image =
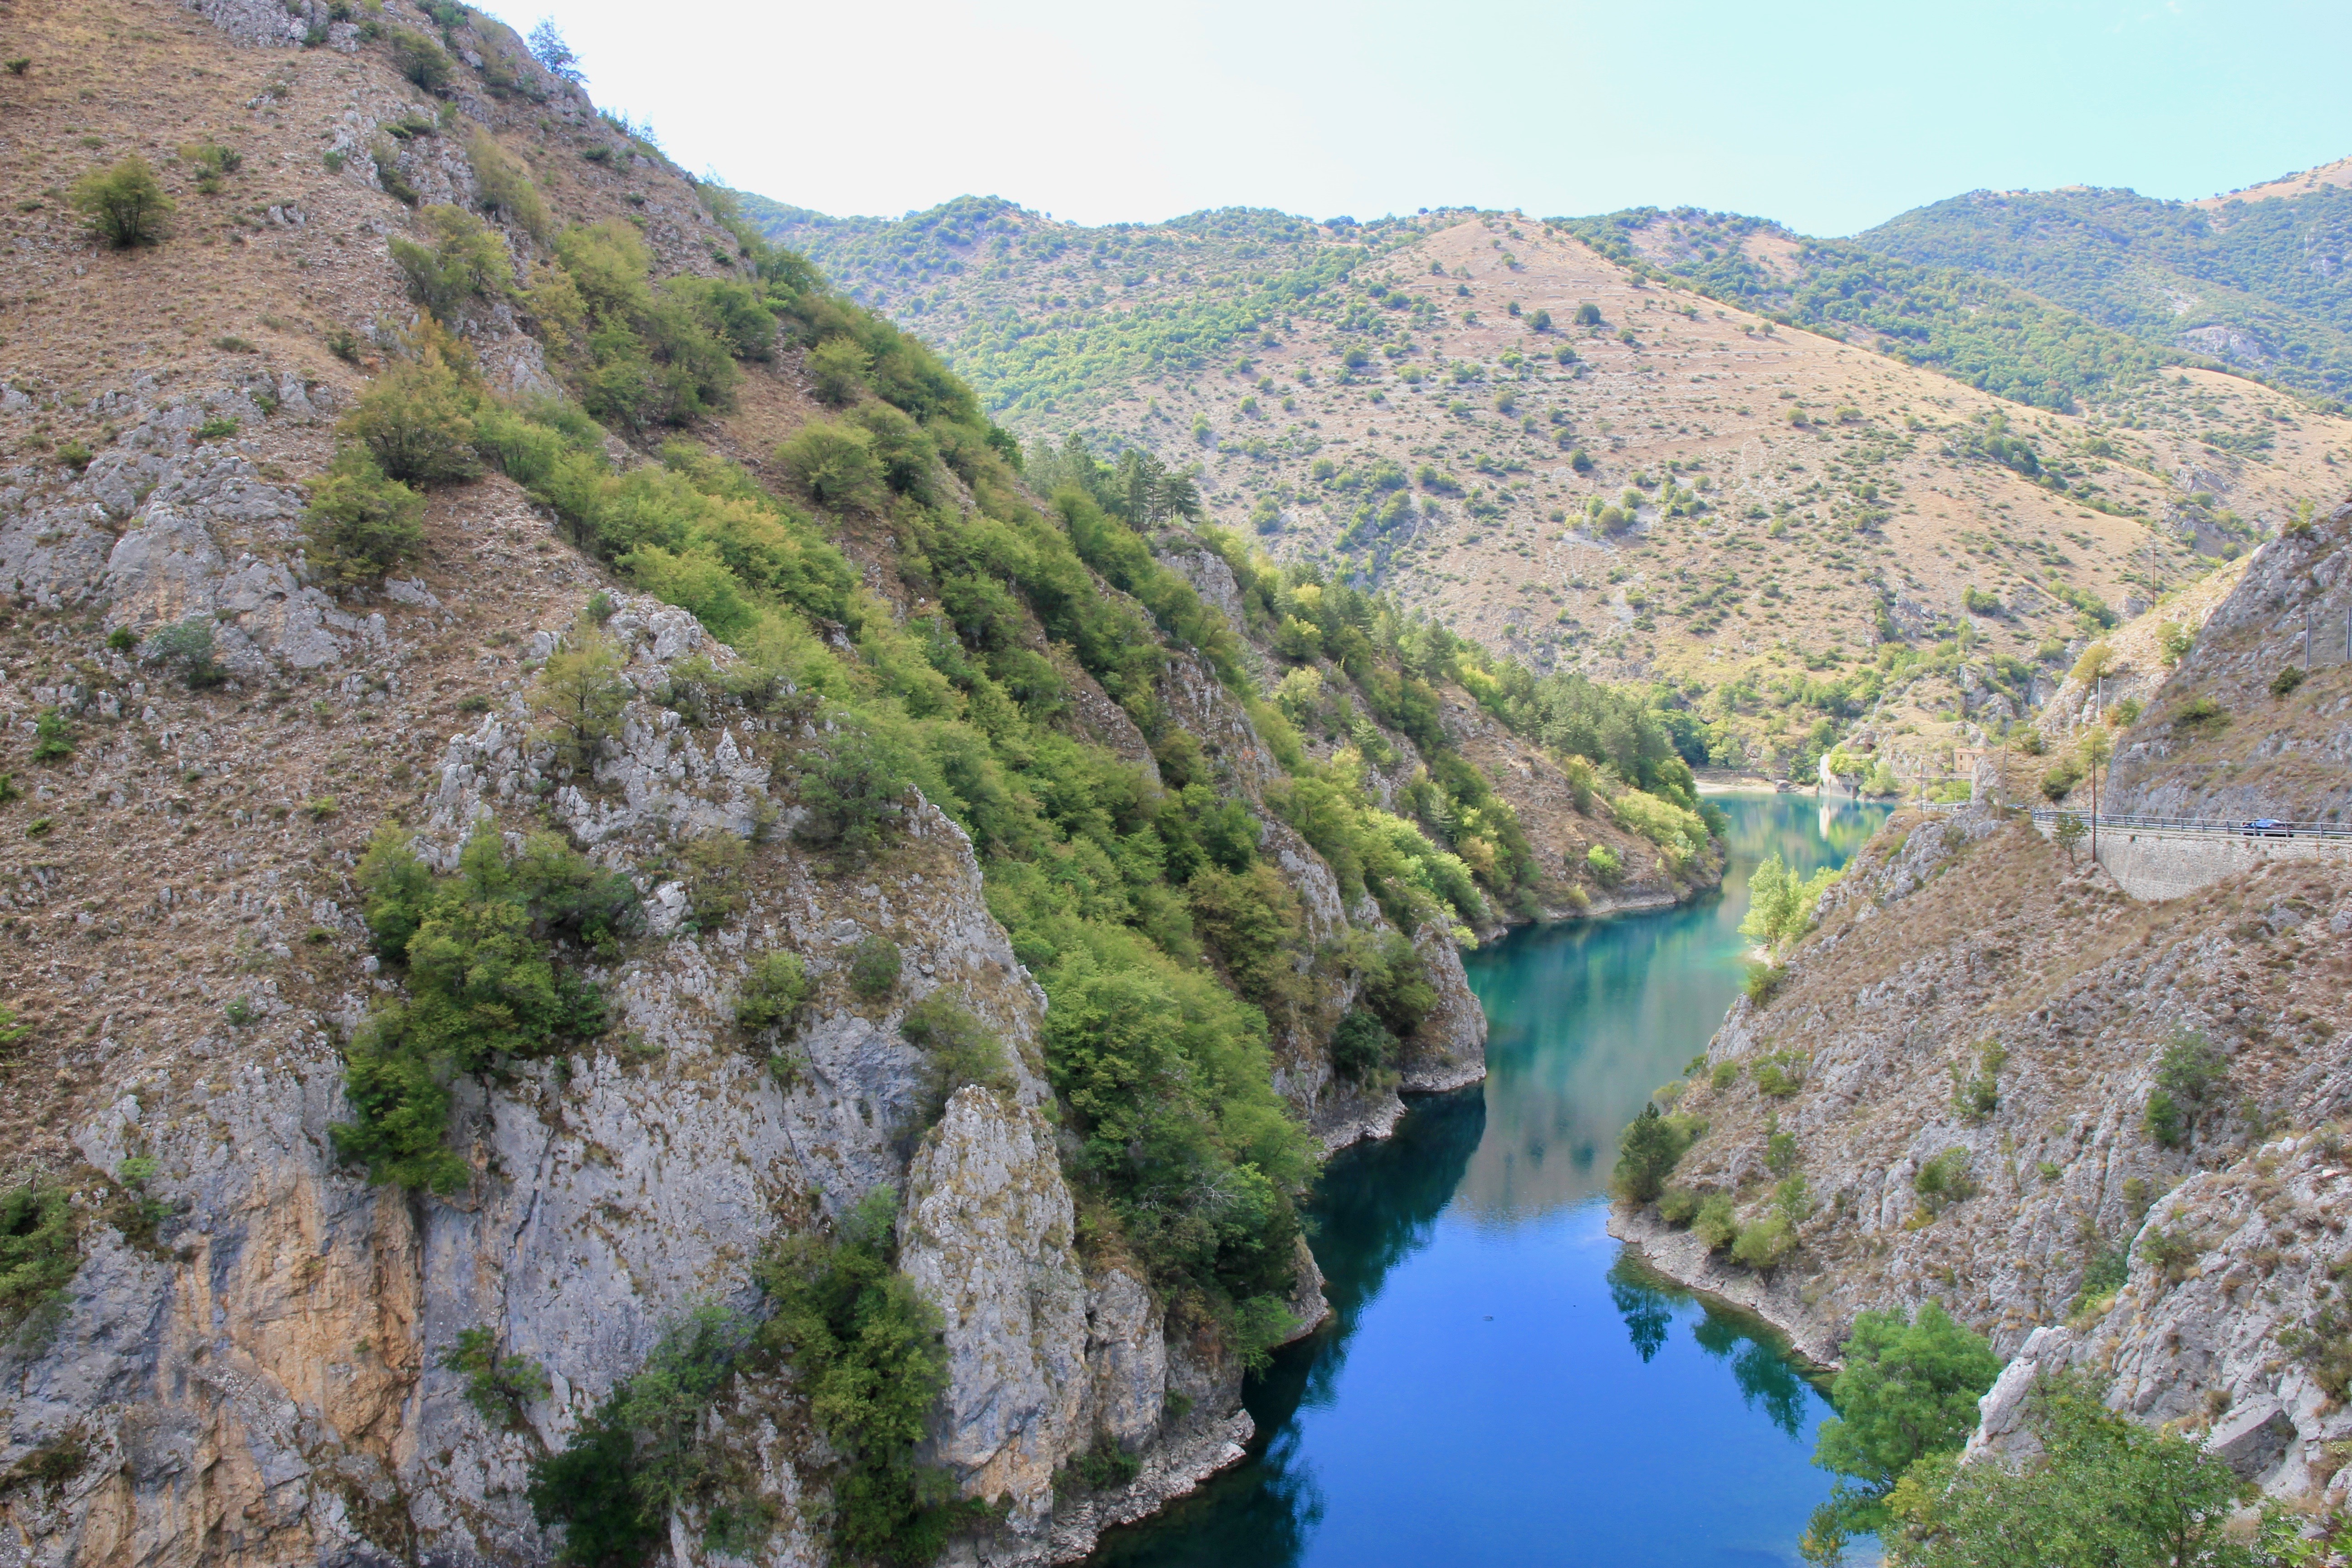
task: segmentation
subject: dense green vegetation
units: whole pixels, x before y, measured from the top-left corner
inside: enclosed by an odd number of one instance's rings
[[[1881,1541],[1895,1568],[1986,1568],[2028,1562],[2053,1568],[2276,1568],[2324,1560],[2320,1543],[2301,1539],[2301,1516],[2264,1504],[2253,1529],[2239,1530],[2234,1521],[2252,1490],[2191,1436],[2145,1427],[2105,1408],[2086,1382],[2073,1376],[2047,1379],[2032,1394],[2026,1420],[2043,1451],[2016,1468],[1995,1463],[1958,1466],[1949,1450],[1915,1461],[1885,1499]],[[1835,1559],[1816,1547],[1815,1561]]]
[[[753,1343],[751,1325],[729,1309],[705,1304],[668,1330],[635,1374],[621,1383],[594,1414],[579,1424],[566,1447],[532,1464],[529,1498],[541,1526],[560,1525],[565,1533],[559,1561],[589,1568],[624,1568],[646,1561],[666,1540],[671,1510],[694,1505],[706,1514],[705,1545],[721,1551],[753,1543],[765,1521],[737,1501],[719,1447],[709,1440],[709,1412]]]
[[[446,1143],[451,1079],[508,1059],[540,1056],[604,1029],[604,1005],[596,987],[558,960],[615,943],[635,919],[637,895],[626,876],[600,870],[553,833],[534,833],[520,852],[509,856],[495,831],[485,826],[463,847],[457,873],[437,877],[417,858],[406,836],[389,826],[378,833],[357,872],[377,953],[404,970],[409,996],[380,1005],[349,1042],[347,1088],[355,1120],[332,1129],[338,1152],[382,1181],[440,1193],[465,1184],[468,1167]]]
[[[1154,224],[1082,229],[1052,223],[998,198],[961,197],[902,219],[834,218],[746,194],[738,197],[768,237],[803,251],[860,302],[914,322],[946,346],[997,417],[1030,423],[1042,415],[1085,416],[1140,381],[1190,376],[1225,363],[1288,328],[1287,315],[1309,302],[1327,302],[1360,260],[1419,232],[1411,219],[1318,224],[1264,209],[1218,208]]]
[[[1838,1416],[1822,1424],[1817,1438],[1815,1463],[1860,1485],[1842,1500],[1848,1518],[1867,1528],[1882,1516],[1874,1510],[1914,1463],[1927,1456],[1958,1449],[1978,1421],[1977,1401],[1991,1385],[2002,1366],[1987,1342],[1929,1300],[1911,1318],[1900,1312],[1861,1312],[1843,1350],[1843,1364],[1831,1388]]]
[[[1328,1038],[1342,1023],[1334,999],[1351,976],[1378,1030],[1409,1033],[1433,1001],[1410,944],[1365,933],[1317,952],[1297,899],[1258,854],[1259,825],[1197,739],[1170,719],[1158,687],[1171,658],[1196,656],[1228,687],[1285,771],[1269,801],[1405,931],[1473,924],[1524,881],[1524,836],[1477,771],[1446,752],[1427,675],[1450,664],[1404,669],[1398,649],[1424,645],[1343,593],[1292,619],[1363,689],[1375,710],[1432,743],[1417,824],[1377,809],[1350,769],[1311,764],[1281,712],[1255,695],[1247,649],[1135,531],[1194,506],[1185,478],[1143,464],[1068,466],[1043,512],[1023,498],[1017,449],[925,346],[823,288],[799,257],[772,249],[708,192],[740,239],[749,279],[649,283],[646,250],[617,225],[556,236],[555,261],[520,300],[550,333],[574,403],[508,404],[488,395],[458,343],[428,323],[406,360],[365,394],[346,431],[383,482],[422,487],[499,468],[552,508],[578,540],[640,587],[691,610],[744,657],[706,699],[814,717],[817,739],[784,744],[775,772],[804,807],[801,841],[844,866],[890,851],[914,787],[964,826],[982,858],[989,902],[1053,1000],[1045,1063],[1081,1151],[1072,1164],[1091,1244],[1135,1256],[1183,1312],[1222,1328],[1247,1356],[1279,1335],[1311,1146],[1270,1087],[1270,1028]],[[384,1179],[443,1189],[465,1179],[446,1138],[448,1076],[551,1049],[597,1026],[593,990],[572,978],[575,953],[625,933],[626,911],[547,844],[511,865],[480,839],[454,879],[429,877],[399,843],[381,842],[362,872],[381,950],[406,966],[411,999],[382,1012],[351,1045],[354,1122],[338,1140]],[[832,414],[804,426],[776,454],[790,487],[771,490],[740,468],[674,441],[658,465],[615,472],[593,415],[643,434],[722,404],[735,362],[771,354],[780,331],[803,344]],[[534,700],[563,767],[584,770],[614,721],[616,690],[593,624],[583,623],[543,671]],[[495,266],[467,262],[474,220],[436,215],[409,271],[453,318],[506,286]],[[910,1017],[909,1037],[940,1059],[931,1100],[1002,1070],[963,1018]],[[1160,782],[1076,722],[1080,681],[1097,683],[1152,746]],[[866,589],[835,539],[845,532],[887,542],[907,602],[929,608],[903,622]],[[787,975],[750,1000],[745,1027],[774,1028],[799,1002]],[[1358,1073],[1377,1073],[1393,1047],[1351,1026]]]
[[[891,1266],[894,1194],[878,1188],[847,1219],[836,1242],[797,1237],[780,1245],[763,1263],[761,1277],[775,1312],[759,1332],[762,1347],[788,1355],[803,1382],[816,1425],[846,1468],[835,1497],[835,1538],[857,1560],[922,1564],[937,1557],[950,1528],[983,1511],[975,1504],[956,1504],[948,1476],[914,1461],[931,1405],[947,1384],[939,1315]]]
[[[1700,292],[1779,321],[1855,341],[2013,401],[2070,412],[2079,402],[2140,382],[2162,365],[2193,362],[2197,356],[2125,334],[1961,265],[1901,259],[1859,242],[1809,239],[1763,219],[1691,209],[1635,208],[1594,217],[1551,220],[1612,258],[1639,272],[1667,275]],[[1741,247],[1759,234],[1795,245],[1797,275],[1789,279],[1753,259]],[[1648,256],[1634,247],[1634,234],[1643,234]]]
[[[79,1270],[80,1257],[78,1228],[69,1194],[60,1184],[29,1181],[11,1184],[0,1197],[0,1337],[14,1332],[20,1324],[52,1303]]]
[[[2294,196],[2226,203],[2218,212],[2123,190],[2079,187],[2042,192],[1974,192],[1912,210],[1854,237],[1853,245],[1924,266],[1966,269],[2004,279],[2110,328],[2152,343],[2171,344],[2209,327],[2252,341],[2254,348],[2242,368],[2283,384],[2338,398],[2352,388],[2352,294],[2342,282],[2347,218],[2352,218],[2352,191],[2326,184]]]

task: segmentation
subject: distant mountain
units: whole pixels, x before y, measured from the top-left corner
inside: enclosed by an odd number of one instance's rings
[[[1608,257],[1643,274],[1669,276],[1715,299],[1866,347],[2012,401],[2066,413],[2143,382],[2165,364],[2219,363],[2179,346],[2151,343],[1964,266],[1916,263],[1847,242],[1806,237],[1766,219],[1696,209],[1643,207],[1590,217],[1552,220]]]
[[[2296,390],[2338,399],[2352,392],[2352,193],[2324,170],[2201,203],[2160,201],[2126,191],[2080,187],[2032,193],[1972,192],[1906,213],[1852,239],[1851,246],[1922,266],[1962,269],[2009,282],[2144,342],[2202,355]]]
[[[746,197],[764,233],[807,254],[845,291],[938,343],[998,421],[1034,445],[1080,436],[1103,455],[1134,446],[1195,473],[1209,511],[1276,552],[1393,587],[1404,602],[1538,668],[1676,679],[1758,756],[1806,732],[1765,733],[1773,709],[1742,697],[1750,681],[1828,689],[1885,638],[1955,639],[2000,657],[2021,692],[2027,663],[2059,659],[2100,621],[2152,601],[2310,504],[2335,500],[2352,458],[2352,427],[2188,351],[2105,326],[2002,279],[1808,239],[1758,218],[1654,210],[1549,223],[1458,207],[1357,225],[1226,208],[1154,224],[1083,226],[978,196],[895,218],[840,218]],[[1968,703],[1920,696],[1920,724]]]

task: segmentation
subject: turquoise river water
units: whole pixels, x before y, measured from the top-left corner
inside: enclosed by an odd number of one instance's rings
[[[1883,809],[1821,806],[1808,796],[1719,796],[1731,826],[1724,891],[1666,912],[1521,931],[1465,961],[1491,1028],[1484,1085],[1416,1103],[1391,1140],[1346,1152],[1329,1163],[1313,1200],[1314,1247],[1336,1312],[1319,1331],[1285,1352],[1244,1395],[1260,1431],[1249,1459],[1152,1521],[1111,1534],[1091,1561],[1096,1568],[1423,1568],[1432,1564],[1573,1564],[1588,1568],[1736,1568],[1798,1563],[1794,1542],[1830,1480],[1808,1463],[1825,1403],[1763,1324],[1698,1302],[1639,1267],[1605,1232],[1606,1186],[1619,1129],[1706,1044],[1741,984],[1746,878],[1774,849],[1800,871],[1843,862],[1874,829]]]

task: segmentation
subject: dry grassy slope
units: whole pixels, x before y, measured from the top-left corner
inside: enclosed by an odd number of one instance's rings
[[[2346,935],[2352,932],[2352,873],[2329,863],[2273,863],[2242,881],[2163,904],[2135,904],[2018,822],[1897,814],[1856,859],[1768,1006],[1738,1003],[1707,1055],[1743,1070],[1725,1089],[1695,1079],[1680,1105],[1708,1123],[1675,1180],[1738,1193],[1747,1215],[1761,1214],[1772,1192],[1763,1156],[1769,1125],[1792,1132],[1818,1208],[1801,1228],[1802,1250],[1769,1276],[1756,1276],[1644,1214],[1619,1219],[1675,1272],[1760,1303],[1826,1356],[1856,1310],[1940,1299],[2012,1354],[2032,1328],[2068,1318],[2094,1249],[2132,1237],[2153,1202],[2152,1233],[2175,1224],[2164,1195],[2193,1180],[2196,1248],[2219,1248],[2274,1194],[2214,1187],[2200,1172],[2253,1175],[2260,1148],[2286,1130],[2307,1134],[2352,1110]],[[2336,1244],[2296,1230],[2341,1229],[2348,1208],[2338,1194],[2299,1225],[2284,1213],[2281,1238],[2185,1327],[2164,1314],[2184,1271],[2165,1272],[2141,1243],[2117,1307],[2088,1321],[2092,1363],[2131,1381],[2122,1394],[2134,1411],[2207,1419],[2235,1399],[2295,1384],[2296,1363],[2278,1353],[2273,1330],[2310,1311]],[[2141,1122],[2158,1053],[2175,1026],[2204,1029],[2229,1055],[2229,1082],[2185,1150],[2159,1148]],[[1911,1180],[1922,1164],[1952,1147],[1965,1150],[1978,1194],[1933,1215]],[[1974,1118],[1956,1104],[1954,1070],[1973,1075],[1989,1040],[2006,1048],[1994,1110]],[[1805,1056],[1804,1087],[1784,1100],[1763,1097],[1748,1068],[1769,1052]],[[2199,1258],[2184,1277],[2230,1268]]]
[[[293,1019],[323,1006],[350,981],[349,953],[299,940],[313,902],[349,898],[344,875],[374,823],[411,809],[447,733],[472,723],[458,703],[513,692],[530,630],[562,624],[602,574],[558,541],[514,487],[495,479],[436,496],[419,577],[442,608],[383,601],[352,606],[386,618],[382,657],[198,695],[100,647],[99,606],[88,597],[43,607],[16,592],[0,613],[0,709],[9,720],[5,762],[29,797],[0,809],[0,915],[16,952],[0,995],[33,1024],[37,1070],[20,1069],[5,1114],[15,1149],[44,1164],[67,1160],[66,1132],[89,1108],[111,1051],[214,1027],[231,996],[277,996]],[[212,23],[176,5],[98,3],[28,16],[12,46],[34,60],[26,76],[0,78],[0,196],[13,251],[0,321],[9,368],[0,441],[9,458],[0,524],[39,513],[73,478],[49,453],[70,439],[101,452],[141,403],[242,408],[243,427],[220,445],[260,480],[289,481],[322,468],[333,450],[332,414],[363,384],[362,372],[327,351],[324,335],[414,319],[383,238],[407,220],[363,154],[330,172],[323,152],[431,103],[387,68],[378,45],[361,53],[233,47]],[[572,222],[634,214],[669,268],[711,268],[712,226],[676,172],[632,156],[582,98],[497,101],[462,71],[459,103],[530,161],[552,208]],[[58,197],[83,171],[133,151],[150,158],[178,204],[167,245],[127,253],[92,248]],[[27,765],[32,715],[70,688],[106,694],[139,724],[84,723],[76,759],[55,768]],[[219,196],[199,195],[177,149],[207,138],[241,151],[246,162]],[[440,136],[405,144],[410,178],[452,177]],[[309,390],[265,419],[236,390],[291,382]],[[754,390],[739,417],[755,443],[788,390]],[[298,945],[274,957],[247,932],[267,909]],[[275,558],[289,542],[262,525],[221,545]],[[528,366],[527,339],[488,342]],[[607,166],[576,155],[598,145],[618,149]]]
[[[1339,462],[1365,453],[1451,470],[1473,485],[1477,454],[1520,468],[1499,525],[1480,526],[1458,506],[1395,558],[1400,589],[1477,637],[1528,657],[1565,642],[1562,611],[1604,652],[1598,667],[1614,674],[1657,668],[1716,678],[1784,642],[1804,649],[1870,647],[1877,581],[1931,615],[1957,619],[1964,585],[2011,595],[2046,571],[2030,541],[2053,553],[2063,580],[2117,606],[2172,585],[2196,569],[2188,552],[2138,523],[2062,500],[1997,465],[1944,457],[1938,429],[2001,412],[2054,446],[2079,448],[2092,435],[2086,421],[2032,412],[1834,341],[1767,324],[1680,291],[1642,286],[1580,243],[1528,227],[1470,221],[1398,251],[1381,266],[1409,293],[1433,298],[1451,318],[1405,364],[1477,363],[1485,381],[1413,390],[1394,376],[1351,387],[1329,380],[1336,334],[1308,331],[1260,360]],[[2282,521],[2295,499],[2331,495],[2339,485],[2323,456],[2352,453],[2352,424],[2313,415],[2264,388],[2204,372],[2169,378],[2162,397],[2277,411],[2299,425],[2279,436],[2274,464],[2229,464],[2173,431],[2105,432],[2123,455],[2148,467],[2089,459],[2111,500],[2163,515],[2175,489],[2210,489],[2236,510]],[[1712,516],[1651,526],[1622,547],[1563,533],[1549,516],[1596,494],[1613,501],[1637,470],[1655,477],[1675,462],[1713,479]],[[1236,412],[1251,384],[1240,376],[1157,394],[1179,432],[1202,412],[1226,447],[1286,428],[1294,416]],[[1736,569],[1748,589],[1777,583],[1786,599],[1750,597],[1714,634],[1692,639],[1658,608],[1675,601],[1675,574],[1709,580]],[[1248,492],[1273,477],[1315,500],[1305,459],[1261,464],[1230,448],[1208,460],[1226,511],[1245,516]],[[2000,650],[2028,654],[2044,635],[2070,633],[2073,612],[2037,592],[2011,617],[1979,626]],[[1895,512],[1875,539],[1836,525],[1854,483],[1874,483]],[[1337,503],[1301,506],[1288,550],[1328,544],[1347,521]],[[1600,464],[1580,479],[1558,446],[1555,408]],[[1740,513],[1786,500],[1798,508],[1786,539]],[[1552,312],[1555,331],[1538,335],[1507,313],[1509,302]],[[1578,378],[1538,355],[1565,340],[1590,367]],[[1585,301],[1601,309],[1606,333],[1559,329]],[[1634,584],[1648,589],[1657,629],[1642,630],[1625,599]],[[1529,380],[1502,375],[1496,362],[1507,349],[1528,357]],[[1820,425],[1798,429],[1787,418],[1800,403]],[[1491,406],[1505,387],[1519,407],[1507,417]],[[1288,385],[1300,368],[1318,377],[1316,388]],[[1433,261],[1469,279],[1430,277]],[[1860,411],[1853,424],[1834,423],[1841,405]]]
[[[2273,861],[2181,900],[2136,903],[2085,856],[2073,860],[2020,820],[1974,809],[1949,817],[1897,813],[1824,900],[1819,928],[1795,949],[1782,990],[1761,1007],[1739,1001],[1708,1048],[1712,1074],[1693,1079],[1679,1105],[1707,1124],[1676,1182],[1736,1194],[1752,1219],[1770,1200],[1765,1141],[1775,1127],[1792,1133],[1818,1207],[1801,1226],[1799,1253],[1768,1275],[1748,1271],[1645,1212],[1618,1221],[1678,1274],[1760,1304],[1826,1355],[1855,1311],[1938,1298],[2014,1353],[2037,1326],[2072,1324],[2049,1352],[2108,1379],[2110,1401],[2139,1416],[2201,1427],[2240,1409],[2252,1421],[2274,1400],[2295,1434],[2252,1478],[2288,1496],[2328,1487],[2352,1414],[2316,1383],[2297,1333],[2321,1326],[2352,1205],[2340,1183],[2342,1119],[2352,1112],[2352,868],[2341,860]],[[2321,671],[2285,700],[2269,693],[2280,612],[2331,592],[2338,616],[2352,552],[2352,515],[2257,551],[2179,667],[2152,688],[2140,722],[2123,731],[2109,810],[2313,816],[2344,803],[2345,666]],[[2226,1082],[2207,1091],[2179,1148],[2158,1143],[2145,1116],[2159,1058],[2179,1030],[2200,1030],[2226,1058]],[[2239,760],[2219,765],[2173,719],[2195,697],[2214,698]],[[1937,1208],[1913,1181],[1927,1162],[1959,1149],[1977,1192]],[[2128,1275],[2111,1298],[2084,1295],[2084,1272],[2095,1253],[2128,1246]],[[1779,1052],[1801,1061],[1802,1088],[1779,1100],[1759,1092],[1753,1067]],[[1993,1041],[2004,1048],[1989,1111],[1962,1100]],[[2011,793],[2028,795],[2042,763],[2019,757]],[[2135,661],[2153,657],[2138,626],[2116,640]]]
[[[1312,554],[1332,546],[1369,492],[1346,493],[1313,479],[1315,462],[1433,464],[1501,509],[1481,521],[1457,498],[1439,498],[1441,515],[1392,537],[1381,574],[1406,597],[1480,639],[1542,665],[1579,664],[1607,676],[1669,672],[1717,682],[1744,668],[1792,665],[1791,650],[1868,652],[1883,587],[1906,635],[1958,620],[1965,586],[2001,595],[2011,611],[1973,620],[1990,649],[2028,656],[2047,637],[2074,637],[2075,613],[2043,590],[2051,576],[2127,613],[2203,570],[2177,535],[2196,531],[2198,495],[2259,525],[2276,526],[2305,500],[2331,505],[2352,469],[2352,422],[2326,417],[2257,384],[2207,372],[2175,372],[2086,417],[2040,414],[1865,351],[1637,280],[1580,243],[1505,216],[1448,216],[1407,245],[1361,260],[1342,308],[1386,323],[1388,337],[1341,329],[1340,312],[1296,311],[1241,363],[1181,382],[1138,380],[1119,399],[1045,418],[1043,435],[1072,423],[1202,465],[1217,517],[1243,527],[1270,496],[1285,508],[1277,552]],[[1045,263],[1028,299],[1018,262],[973,255],[912,314],[952,349],[961,300],[1009,301],[1045,321],[1087,280],[1076,263]],[[1601,542],[1551,520],[1675,464],[1710,481],[1710,516],[1645,524],[1623,542]],[[2111,504],[2144,510],[2160,529],[2068,501],[1995,464],[1949,451],[1978,416],[2000,414],[2034,438],[2045,458],[2072,462]],[[1423,331],[1362,296],[1375,277],[1438,309],[1440,323]],[[1191,273],[1153,277],[1100,307],[1116,312],[1187,287]],[[1575,475],[1559,441],[1564,429],[1599,461],[1590,475]],[[1351,345],[1372,351],[1372,363],[1350,382],[1336,358]],[[1853,532],[1849,520],[1873,503],[1890,511],[1877,532]],[[1585,302],[1601,310],[1605,327],[1587,333],[1569,324]],[[1555,330],[1538,335],[1507,311],[1549,310]],[[1740,579],[1708,605],[1672,613],[1734,574]],[[1783,537],[1748,511],[1791,508]],[[1584,362],[1573,374],[1548,357],[1564,341]],[[1501,367],[1506,351],[1524,356],[1523,377]],[[1454,364],[1476,366],[1478,380],[1452,383]]]

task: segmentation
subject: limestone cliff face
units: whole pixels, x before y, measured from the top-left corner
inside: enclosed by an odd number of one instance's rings
[[[757,1310],[748,1267],[763,1241],[887,1184],[906,1192],[901,1264],[947,1319],[950,1377],[934,1449],[973,1494],[1012,1505],[1001,1562],[1045,1554],[1056,1467],[1099,1438],[1155,1452],[1161,1494],[1183,1489],[1231,1445],[1188,1436],[1156,1454],[1171,1363],[1159,1308],[1139,1280],[1118,1269],[1084,1277],[1035,1061],[1044,1000],[986,910],[969,845],[948,819],[919,805],[887,876],[824,878],[790,850],[761,850],[741,918],[709,938],[680,934],[681,888],[649,889],[654,943],[603,974],[621,1026],[593,1051],[514,1069],[462,1095],[457,1141],[474,1170],[467,1190],[444,1201],[372,1186],[333,1160],[327,1130],[345,1116],[339,1055],[315,1022],[291,1029],[282,1049],[195,1085],[173,1082],[163,1062],[139,1068],[75,1136],[89,1166],[111,1172],[134,1154],[156,1163],[150,1191],[175,1212],[144,1253],[102,1226],[50,1336],[11,1352],[6,1465],[64,1442],[79,1457],[77,1475],[57,1485],[11,1484],[7,1499],[27,1561],[58,1564],[364,1559],[384,1551],[455,1562],[537,1560],[547,1548],[522,1497],[530,1460],[562,1443],[677,1319],[706,1300]],[[714,733],[638,695],[590,794],[555,778],[552,751],[506,713],[451,739],[425,794],[424,845],[439,859],[499,803],[538,798],[614,864],[642,863],[676,835],[751,831],[769,796],[761,720],[741,713]],[[947,986],[1013,1047],[1011,1092],[964,1089],[908,1156],[923,1062],[894,1026],[904,1006]],[[750,952],[801,952],[819,989],[789,1083],[737,1037],[728,1003]],[[823,1461],[785,1389],[745,1387],[737,1394],[781,1519],[769,1561],[822,1561],[822,1533],[801,1497],[793,1461]],[[486,1422],[443,1361],[461,1331],[483,1327],[551,1378],[516,1431]],[[663,689],[682,659],[727,658],[689,615],[625,597],[609,624],[641,693]],[[901,944],[907,982],[878,1013],[832,991],[842,950],[876,932]],[[1238,1386],[1205,1390],[1219,1425]],[[348,928],[353,918],[330,902],[309,912]]]
[[[2103,813],[2242,821],[2263,816],[2339,823],[2352,807],[2352,506],[2312,524],[2311,529],[2263,544],[2203,623],[2185,658],[2147,699],[2148,713],[2118,744]],[[2210,717],[2190,708],[2210,703]]]

